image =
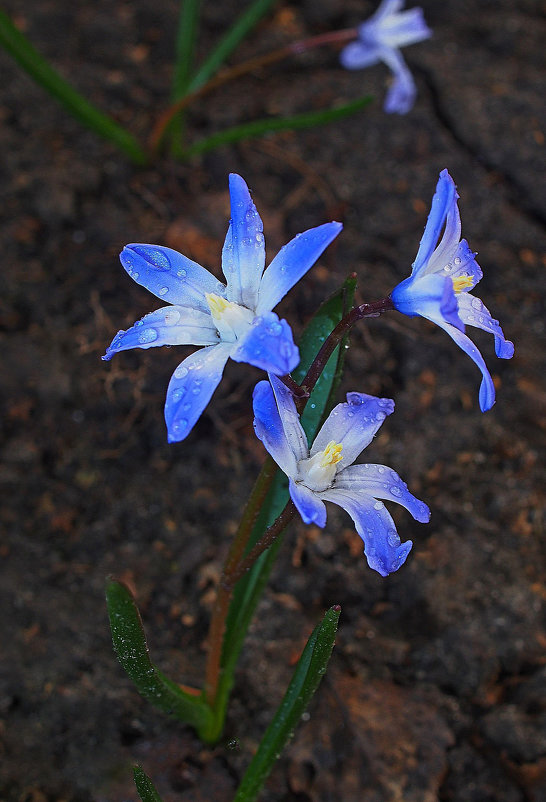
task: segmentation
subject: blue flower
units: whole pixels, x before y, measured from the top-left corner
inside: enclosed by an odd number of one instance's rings
[[[446,169],[440,175],[425,229],[410,276],[398,285],[390,295],[396,309],[407,316],[422,316],[442,327],[481,370],[483,376],[479,394],[480,409],[485,412],[495,404],[495,389],[492,378],[478,349],[465,333],[465,324],[477,327],[494,335],[496,356],[507,360],[515,354],[512,342],[506,340],[498,321],[493,318],[481,300],[469,293],[484,275],[466,241],[460,239],[461,223],[457,202],[458,196],[454,182]],[[444,227],[443,236],[438,244],[438,239]]]
[[[167,390],[165,413],[169,442],[181,441],[187,437],[209,401],[220,380],[228,357],[240,362],[245,362],[277,375],[287,375],[300,361],[289,324],[271,311],[302,276],[306,273],[341,230],[341,223],[332,222],[307,230],[285,245],[265,270],[265,247],[262,222],[244,180],[237,173],[229,176],[231,218],[222,253],[222,268],[227,284],[223,284],[206,269],[174,250],[158,245],[132,244],[126,246],[120,256],[123,267],[136,282],[171,304],[147,315],[125,331],[118,331],[102,359],[109,360],[117,352],[137,347],[145,349],[162,345],[197,345],[206,347],[183,360],[175,370]]]
[[[405,0],[383,0],[375,14],[358,28],[358,40],[346,46],[340,56],[342,65],[348,69],[361,69],[383,61],[395,75],[385,101],[384,110],[389,113],[405,114],[412,108],[416,95],[416,88],[414,80],[401,55],[399,48],[427,39],[433,34],[424,21],[422,9],[416,8],[400,12]]]
[[[257,384],[253,398],[256,434],[283,472],[289,477],[289,493],[304,522],[324,527],[326,522],[325,501],[330,501],[342,507],[352,518],[365,546],[364,550],[369,566],[383,576],[396,571],[405,561],[412,546],[411,540],[401,544],[394,522],[381,499],[401,503],[419,522],[428,522],[430,515],[428,507],[413,496],[395,471],[383,465],[367,464],[352,465],[356,458],[371,441],[385,419],[394,409],[394,401],[357,393],[347,393],[347,401],[334,408],[320,430],[310,449],[298,416],[292,394],[278,378],[270,374],[270,382],[262,381]]]

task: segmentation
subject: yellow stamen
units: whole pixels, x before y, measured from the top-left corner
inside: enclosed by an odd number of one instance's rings
[[[214,317],[220,318],[222,315],[230,305],[230,303],[220,296],[214,293],[205,293],[205,297],[206,299],[212,315]]]
[[[460,293],[464,289],[473,286],[473,279],[469,276],[463,275],[456,278],[452,279],[455,293]]]
[[[334,465],[341,461],[342,458],[341,453],[343,448],[343,444],[339,444],[332,440],[328,444],[324,450],[320,466],[325,468],[331,465]]]

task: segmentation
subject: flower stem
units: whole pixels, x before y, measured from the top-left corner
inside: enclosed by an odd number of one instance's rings
[[[284,59],[292,55],[298,55],[315,47],[332,44],[342,43],[357,37],[358,32],[356,28],[352,28],[327,33],[294,42],[260,56],[249,59],[225,70],[194,91],[190,92],[167,108],[156,121],[147,143],[152,154],[158,151],[167,129],[172,119],[195,100],[208,94],[228,82],[255,70]]]
[[[234,585],[230,578],[242,559],[250,537],[254,523],[273,480],[277,469],[272,457],[268,457],[264,463],[245,508],[235,537],[231,545],[224,565],[213,612],[208,637],[209,649],[205,677],[204,697],[213,708],[218,686],[221,667],[222,647],[227,615]]]

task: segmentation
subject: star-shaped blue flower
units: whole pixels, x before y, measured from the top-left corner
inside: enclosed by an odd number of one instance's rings
[[[406,114],[414,104],[417,90],[412,76],[398,48],[427,39],[433,34],[426,24],[421,7],[399,12],[404,5],[404,0],[383,0],[376,12],[370,19],[358,27],[358,40],[347,45],[340,54],[341,64],[351,70],[362,69],[382,61],[393,71],[394,79],[388,92],[384,105],[384,110],[389,113]]]
[[[136,282],[170,304],[147,315],[125,331],[119,331],[102,359],[109,360],[117,352],[137,347],[145,349],[163,345],[196,345],[205,347],[183,360],[175,370],[167,390],[165,413],[169,442],[181,441],[187,437],[209,401],[220,380],[228,357],[240,362],[246,362],[275,375],[286,375],[299,364],[299,353],[287,322],[271,311],[299,279],[306,273],[341,230],[341,223],[331,222],[306,231],[285,245],[265,270],[265,246],[262,221],[252,200],[246,182],[236,173],[229,176],[231,218],[222,253],[222,268],[227,284],[223,284],[206,269],[176,251],[162,246],[142,244],[127,244],[120,256],[123,267]]]
[[[479,400],[481,410],[485,411],[491,408],[495,402],[495,389],[493,381],[480,352],[465,333],[465,324],[477,327],[494,335],[496,356],[509,360],[514,354],[513,342],[506,340],[498,321],[493,318],[481,300],[470,293],[482,277],[482,272],[465,239],[461,240],[461,223],[457,202],[458,196],[454,182],[446,169],[440,174],[428,219],[411,274],[393,290],[390,296],[397,311],[409,316],[422,316],[442,327],[463,351],[468,354],[482,372]],[[443,235],[437,243],[443,228]]]
[[[419,522],[428,522],[430,515],[429,507],[411,494],[397,473],[387,466],[374,464],[352,465],[363,449],[370,443],[385,419],[394,409],[394,401],[357,393],[347,393],[347,402],[337,405],[326,420],[310,448],[296,409],[292,394],[277,377],[270,375],[270,381],[260,381],[254,391],[253,401],[255,418],[254,425],[257,436],[284,473],[289,477],[289,493],[304,522],[324,527],[326,522],[325,501],[333,502],[343,508],[352,518],[365,546],[364,550],[369,566],[384,577],[395,571],[405,562],[412,546],[411,540],[401,544],[394,522],[380,498],[402,504]]]

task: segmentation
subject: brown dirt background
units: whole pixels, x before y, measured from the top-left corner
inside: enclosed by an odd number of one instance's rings
[[[2,373],[0,483],[2,487],[0,721],[0,797],[7,802],[97,802],[136,799],[129,767],[140,760],[167,800],[228,802],[288,682],[294,661],[323,610],[336,602],[343,606],[338,641],[326,680],[262,794],[264,802],[535,802],[546,799],[544,484],[542,469],[545,421],[544,350],[544,13],[538,1],[422,2],[435,38],[404,51],[420,87],[416,106],[407,117],[387,116],[381,110],[388,73],[382,66],[356,73],[343,72],[333,51],[316,51],[228,86],[196,105],[189,118],[190,138],[267,113],[294,113],[375,93],[375,105],[352,119],[313,131],[282,134],[225,148],[186,166],[165,159],[148,169],[135,169],[109,145],[82,129],[2,54],[0,107],[2,288],[0,293]],[[416,542],[405,568],[385,581],[368,570],[348,517],[332,508],[325,532],[293,524],[243,653],[223,742],[204,749],[189,729],[160,715],[138,696],[113,656],[104,604],[104,582],[108,575],[122,576],[135,587],[155,660],[171,678],[198,683],[202,673],[206,627],[223,556],[264,453],[252,433],[250,399],[259,372],[230,362],[224,381],[190,439],[173,447],[166,442],[162,411],[167,380],[181,357],[181,349],[123,353],[107,366],[99,359],[114,333],[157,305],[154,298],[127,278],[116,256],[126,241],[158,242],[178,248],[217,272],[228,217],[227,172],[244,175],[264,220],[269,259],[295,233],[331,219],[343,219],[345,232],[279,309],[299,332],[317,304],[353,269],[359,274],[360,300],[380,298],[409,273],[439,172],[446,165],[460,188],[463,231],[485,272],[480,294],[517,346],[512,362],[496,360],[490,338],[475,334],[499,385],[497,406],[483,416],[477,406],[478,371],[440,330],[395,314],[359,327],[348,356],[345,388],[395,397],[397,409],[365,456],[393,466],[433,510],[429,526],[416,525],[404,511],[397,518],[400,534]],[[143,138],[167,102],[177,5],[173,0],[81,3],[11,0],[5,6],[39,49],[90,98]],[[280,3],[232,59],[237,62],[287,41],[354,24],[370,15],[375,4],[353,0]],[[199,53],[202,57],[234,17],[236,2],[204,3]]]

